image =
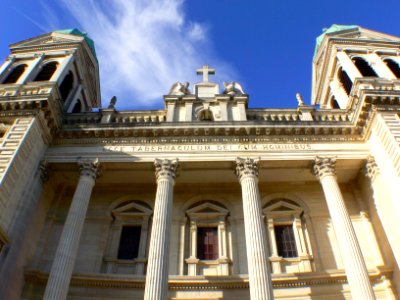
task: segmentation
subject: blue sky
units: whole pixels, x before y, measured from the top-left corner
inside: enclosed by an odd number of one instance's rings
[[[400,23],[398,15],[400,8],[400,0],[386,0],[379,2],[367,0],[306,1],[284,0],[267,1],[263,0],[79,0],[38,1],[25,0],[3,0],[2,5],[4,13],[0,19],[0,56],[2,60],[9,54],[8,44],[55,30],[75,27],[87,32],[95,41],[101,68],[102,103],[105,107],[113,94],[118,97],[117,109],[163,109],[162,95],[168,93],[169,88],[175,81],[189,81],[192,85],[200,79],[195,73],[195,69],[206,63],[216,68],[217,75],[210,78],[222,85],[222,81],[238,81],[250,96],[249,107],[295,107],[297,103],[295,96],[296,92],[302,93],[305,102],[310,104],[312,59],[315,45],[315,39],[325,27],[335,24],[357,25],[400,37]]]

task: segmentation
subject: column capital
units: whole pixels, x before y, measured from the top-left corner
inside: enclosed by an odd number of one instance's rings
[[[370,179],[372,182],[375,178],[380,172],[379,168],[373,156],[368,156],[364,167],[364,172],[366,176],[370,178]]]
[[[314,175],[320,180],[324,177],[327,176],[335,176],[336,174],[336,158],[330,157],[316,157],[315,162],[313,168]]]
[[[80,176],[86,176],[91,177],[95,180],[97,178],[101,176],[101,165],[98,159],[97,158],[95,159],[82,159],[78,161],[78,165],[80,170]]]
[[[246,177],[250,176],[254,177],[258,177],[259,173],[259,159],[243,158],[237,157],[236,160],[236,175],[240,181]]]
[[[170,178],[174,179],[179,176],[178,172],[179,164],[178,159],[170,160],[166,159],[160,160],[162,159],[155,159],[154,164],[156,177],[157,179],[158,180],[162,178]]]

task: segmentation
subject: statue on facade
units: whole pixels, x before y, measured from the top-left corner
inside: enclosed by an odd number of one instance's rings
[[[223,92],[223,94],[232,95],[230,96],[236,95],[240,95],[244,94],[244,92],[242,86],[237,82],[230,82],[232,83],[223,82],[225,88]]]
[[[188,88],[189,86],[189,82],[185,82],[181,83],[182,82],[177,82],[173,84],[169,92],[169,95],[181,96],[184,95],[190,95],[190,92]]]
[[[117,101],[117,97],[115,96],[113,96],[110,101],[109,106],[108,104],[108,109],[114,109],[115,107],[115,105]]]
[[[296,98],[298,102],[298,106],[304,106],[304,102],[301,94],[300,93],[296,93]]]

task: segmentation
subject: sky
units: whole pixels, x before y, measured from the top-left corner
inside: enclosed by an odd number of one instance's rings
[[[216,75],[210,76],[210,81],[220,83],[222,92],[222,82],[238,81],[249,96],[249,108],[288,108],[297,106],[295,94],[300,91],[306,104],[311,104],[312,61],[316,37],[322,33],[322,29],[334,24],[355,25],[400,37],[399,0],[384,0],[379,2],[368,0],[338,0],[332,1],[310,0],[143,0],[1,0],[3,14],[0,20],[0,58],[2,62],[9,54],[8,45],[29,38],[59,29],[76,28],[86,32],[94,40],[100,67],[100,82],[102,93],[102,105],[106,107],[114,94],[118,99],[117,110],[136,109],[160,109],[164,108],[163,97],[175,82],[190,82],[190,87],[201,80],[195,70],[206,64],[216,69]]]

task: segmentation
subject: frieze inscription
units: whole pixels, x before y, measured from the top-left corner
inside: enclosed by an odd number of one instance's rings
[[[224,144],[192,145],[188,144],[186,145],[158,145],[150,146],[152,145],[118,146],[104,146],[104,151],[126,152],[130,153],[140,152],[138,153],[155,152],[211,152],[248,151],[297,151],[312,150],[311,144]]]

